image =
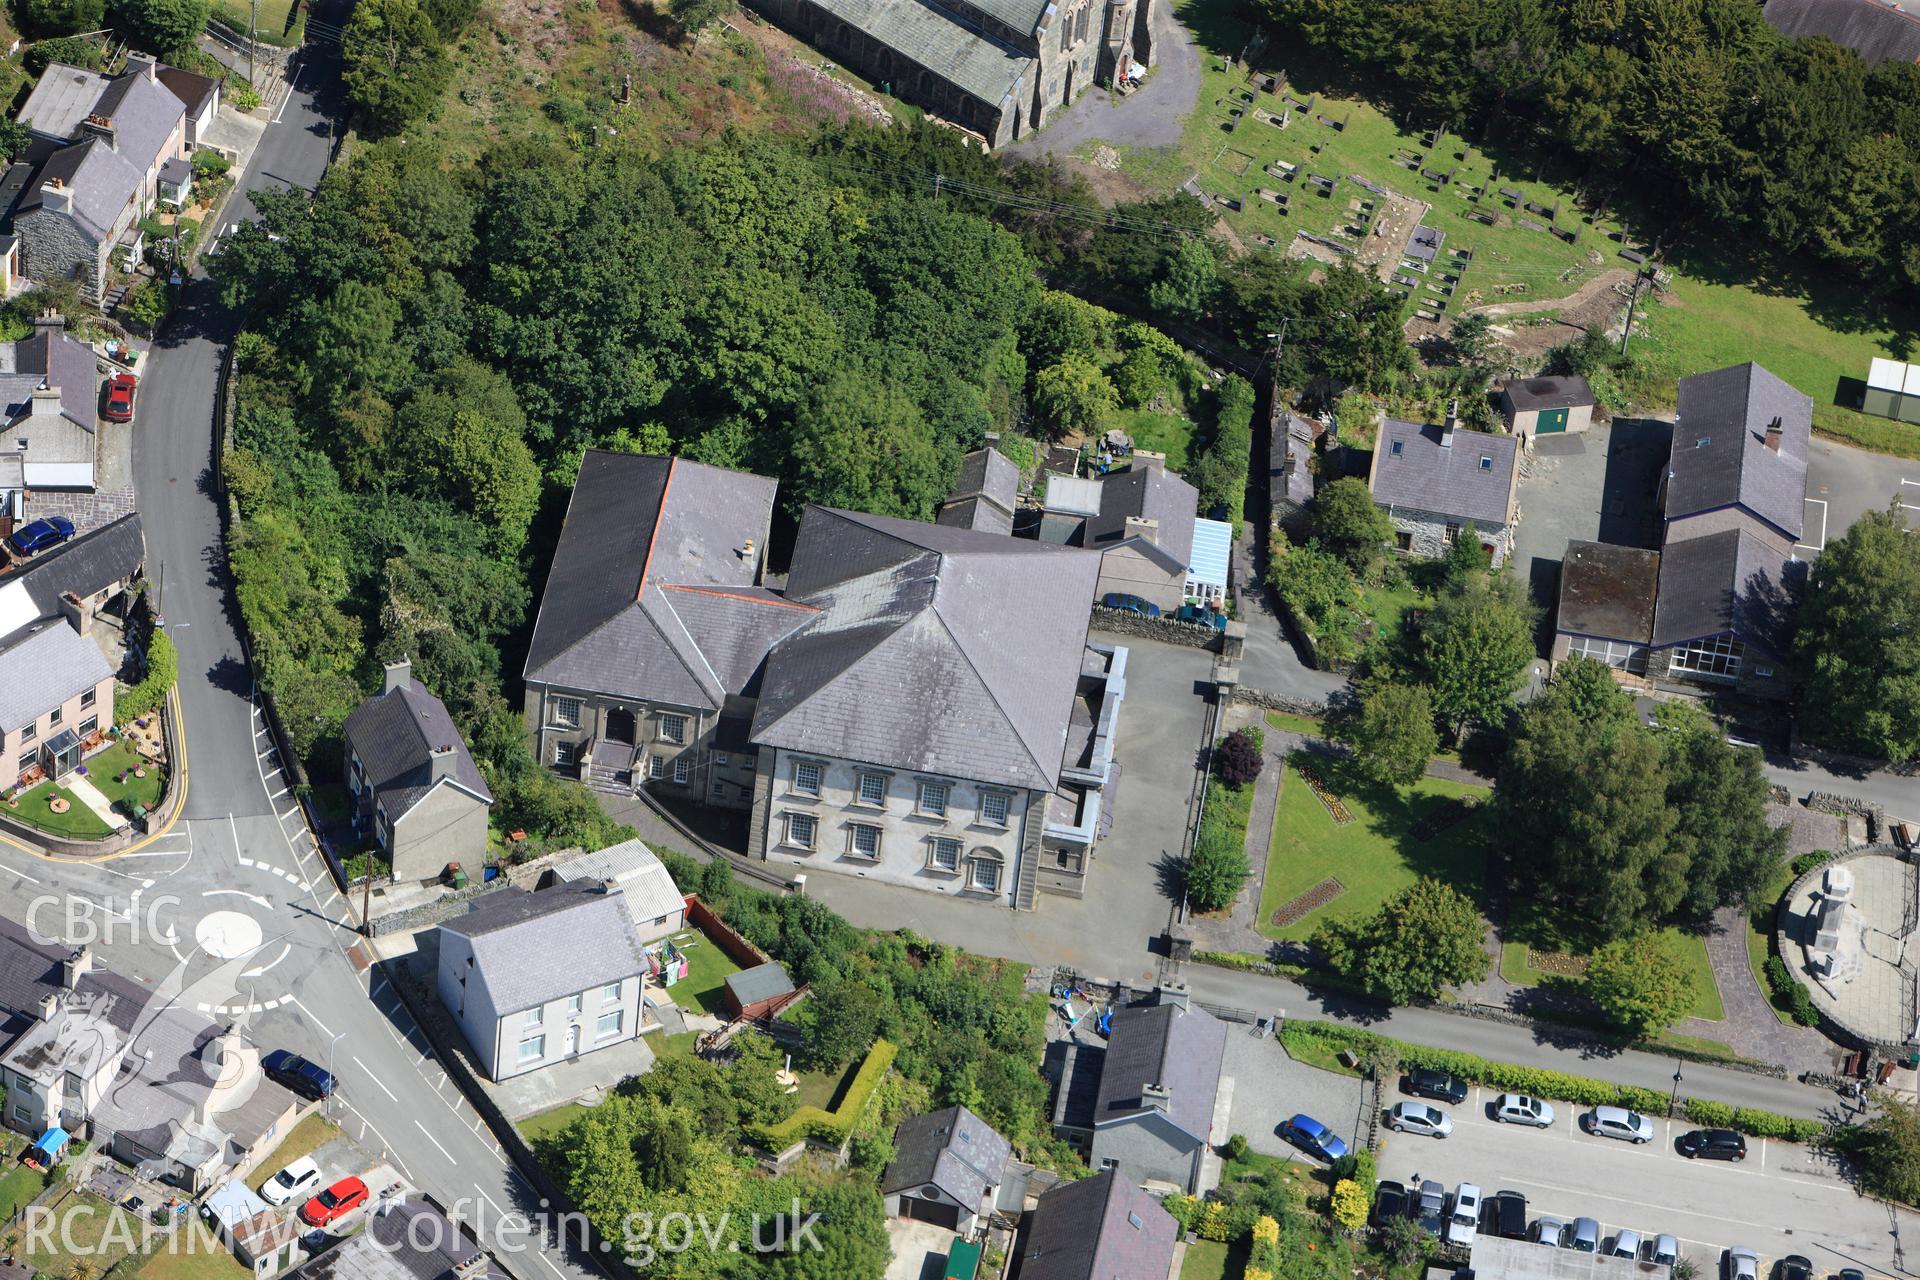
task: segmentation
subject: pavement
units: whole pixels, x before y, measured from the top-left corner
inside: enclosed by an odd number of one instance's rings
[[[949,1250],[958,1238],[952,1230],[916,1220],[890,1217],[885,1223],[892,1256],[885,1274],[885,1280],[940,1280]]]
[[[1170,147],[1180,143],[1185,121],[1194,109],[1201,83],[1200,52],[1189,30],[1172,15],[1170,5],[1155,6],[1157,61],[1142,86],[1126,95],[1117,95],[1096,84],[1082,93],[1066,110],[1055,115],[1040,131],[1003,149],[1006,154],[1028,158],[1071,154],[1091,141],[1134,147]]]
[[[1815,436],[1809,454],[1806,523],[1799,550],[1810,558],[1833,539],[1838,537],[1869,511],[1885,510],[1890,502],[1899,501],[1910,529],[1920,529],[1920,462],[1892,458]]]

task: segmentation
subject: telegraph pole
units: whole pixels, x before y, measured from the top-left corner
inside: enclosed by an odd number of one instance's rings
[[[259,8],[259,0],[251,0],[250,8],[249,39],[247,52],[248,66],[248,84],[250,88],[257,90],[254,49],[257,42],[257,32]]]

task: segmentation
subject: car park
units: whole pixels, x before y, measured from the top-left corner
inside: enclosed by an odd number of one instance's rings
[[[137,379],[133,374],[122,371],[116,373],[108,380],[106,405],[101,416],[112,422],[127,422],[132,419]]]
[[[1583,1119],[1583,1128],[1591,1134],[1644,1144],[1651,1141],[1654,1136],[1654,1124],[1643,1115],[1618,1106],[1596,1106]]]
[[[324,1227],[344,1217],[365,1203],[369,1195],[367,1185],[357,1176],[350,1176],[337,1182],[306,1202],[298,1213],[301,1221],[312,1227]]]
[[[1444,1138],[1451,1134],[1453,1127],[1452,1117],[1438,1108],[1417,1102],[1400,1102],[1387,1112],[1387,1126],[1395,1131]]]
[[[1564,1235],[1565,1246],[1578,1252],[1598,1253],[1600,1241],[1600,1226],[1594,1218],[1584,1216],[1575,1218]]]
[[[1378,1183],[1370,1216],[1370,1224],[1376,1227],[1383,1227],[1390,1221],[1410,1216],[1412,1204],[1408,1189],[1401,1183],[1389,1180]]]
[[[1435,1180],[1429,1179],[1421,1182],[1416,1210],[1420,1223],[1429,1232],[1437,1236],[1441,1234],[1445,1224],[1445,1214],[1446,1198],[1444,1185]]]
[[[1544,1216],[1534,1222],[1528,1237],[1536,1243],[1556,1248],[1563,1247],[1567,1224],[1556,1218]]]
[[[1482,1234],[1513,1240],[1527,1239],[1527,1200],[1518,1192],[1503,1189],[1485,1198],[1482,1207],[1480,1229]]]
[[[1656,1265],[1672,1267],[1679,1262],[1678,1240],[1671,1234],[1660,1234],[1642,1244],[1642,1259]]]
[[[1345,1142],[1317,1120],[1303,1114],[1297,1114],[1278,1126],[1279,1135],[1298,1149],[1329,1162],[1336,1161],[1349,1152]]]
[[[1133,613],[1146,618],[1159,618],[1162,612],[1159,606],[1132,594],[1120,593],[1107,593],[1102,600],[1103,607]]]
[[[318,1185],[321,1177],[319,1166],[311,1157],[303,1157],[286,1166],[261,1186],[260,1196],[265,1202],[273,1206],[280,1206],[299,1196],[311,1194]]]
[[[1477,1185],[1462,1182],[1455,1191],[1445,1230],[1444,1240],[1450,1245],[1471,1246],[1478,1231],[1481,1194]]]
[[[1468,1088],[1465,1082],[1450,1073],[1431,1069],[1417,1068],[1410,1070],[1402,1076],[1400,1083],[1401,1092],[1412,1097],[1424,1098],[1456,1105],[1463,1103],[1468,1095]]]
[[[1623,1229],[1616,1234],[1609,1243],[1610,1247],[1606,1251],[1606,1256],[1622,1259],[1633,1260],[1638,1258],[1642,1239],[1637,1232]]]
[[[1774,1280],[1812,1280],[1813,1264],[1806,1256],[1789,1253],[1776,1261],[1773,1272]]]
[[[1525,1125],[1542,1128],[1550,1127],[1557,1117],[1551,1104],[1524,1094],[1503,1093],[1495,1099],[1492,1115],[1496,1122]]]
[[[1723,1129],[1696,1129],[1680,1136],[1675,1143],[1676,1149],[1686,1158],[1737,1161],[1745,1160],[1747,1149],[1744,1136],[1735,1131]]]
[[[276,1049],[262,1057],[261,1066],[269,1078],[287,1089],[311,1100],[323,1100],[334,1092],[337,1082],[330,1072],[286,1049]]]
[[[1722,1253],[1721,1268],[1723,1280],[1758,1280],[1758,1257],[1751,1249],[1741,1248],[1729,1248]]]
[[[61,516],[52,516],[33,521],[14,531],[9,540],[14,550],[22,555],[29,555],[63,543],[74,535],[75,527],[69,519]]]

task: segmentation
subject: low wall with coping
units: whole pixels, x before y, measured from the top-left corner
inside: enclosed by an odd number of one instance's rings
[[[1186,622],[1166,617],[1149,618],[1130,611],[1094,605],[1091,610],[1091,629],[1099,631],[1202,649],[1220,649],[1220,633],[1210,625]]]

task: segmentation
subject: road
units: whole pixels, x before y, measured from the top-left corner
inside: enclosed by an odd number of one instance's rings
[[[1675,1235],[1704,1275],[1714,1274],[1722,1248],[1747,1246],[1761,1254],[1763,1276],[1774,1259],[1791,1252],[1809,1256],[1819,1277],[1847,1267],[1890,1274],[1905,1272],[1904,1239],[1920,1227],[1920,1217],[1860,1196],[1832,1164],[1804,1147],[1752,1139],[1747,1160],[1737,1164],[1688,1161],[1674,1151],[1671,1140],[1689,1126],[1656,1119],[1657,1140],[1642,1147],[1581,1133],[1574,1122],[1579,1109],[1560,1104],[1557,1124],[1544,1131],[1495,1124],[1485,1116],[1490,1094],[1477,1088],[1465,1104],[1451,1109],[1456,1129],[1446,1140],[1387,1133],[1377,1160],[1382,1177],[1406,1182],[1415,1175],[1445,1182],[1450,1192],[1461,1181],[1474,1182],[1486,1193],[1509,1188],[1527,1196],[1530,1216],[1595,1217],[1609,1237],[1622,1228]]]
[[[546,1247],[543,1232],[512,1216],[537,1213],[541,1203],[427,1052],[425,1039],[380,979],[349,955],[358,939],[349,906],[334,889],[274,760],[252,690],[224,558],[214,480],[214,401],[222,353],[239,322],[198,277],[148,357],[134,454],[138,504],[145,517],[149,564],[179,660],[188,790],[183,819],[164,836],[109,864],[61,864],[8,849],[0,852],[0,879],[11,914],[36,913],[39,932],[77,942],[90,935],[104,963],[240,1025],[263,1047],[289,1047],[334,1069],[343,1083],[328,1109],[347,1134],[474,1227],[519,1280],[600,1280],[600,1270],[576,1248]],[[264,135],[248,176],[248,189],[276,183],[312,190],[324,174],[341,105],[332,51],[309,44],[294,93]],[[251,204],[239,198],[223,220],[252,217]]]

